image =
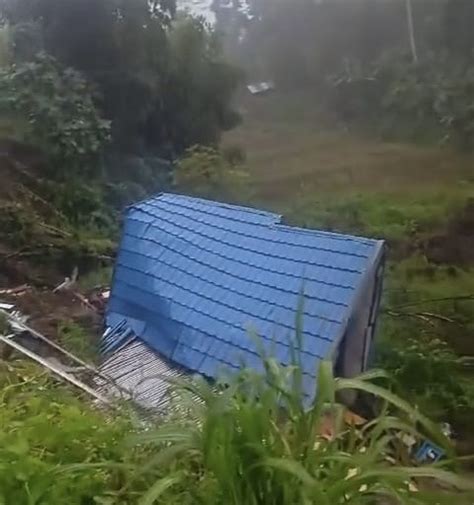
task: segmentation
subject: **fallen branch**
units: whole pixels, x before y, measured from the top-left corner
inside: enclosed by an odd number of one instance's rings
[[[99,313],[98,309],[87,300],[81,293],[70,290],[67,291],[71,293],[71,294],[88,308],[96,313]]]
[[[22,285],[14,288],[4,289],[0,290],[0,295],[9,294],[14,295],[27,290],[28,288],[29,290],[29,285],[25,284]]]
[[[71,238],[72,234],[64,230],[51,225],[45,223],[39,222],[38,225],[44,229],[59,236],[63,238]]]
[[[458,321],[442,315],[428,312],[405,312],[390,310],[386,310],[385,313],[390,316],[395,317],[406,317],[413,318],[421,320],[426,323],[433,325],[433,320],[437,320],[448,323],[457,325],[458,326],[462,326]]]
[[[460,324],[459,322],[445,316],[437,314],[426,312],[421,312],[423,313],[418,313],[422,316],[427,317],[432,319],[436,319],[447,323],[459,325]]]
[[[110,400],[79,380],[69,373],[67,373],[55,364],[38,355],[9,338],[0,335],[0,341],[33,360],[49,370],[64,380],[72,384],[83,391],[87,393],[95,399],[104,404],[111,406],[112,404]]]

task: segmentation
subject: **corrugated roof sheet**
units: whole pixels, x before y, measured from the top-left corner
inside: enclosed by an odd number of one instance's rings
[[[105,395],[121,397],[125,389],[131,396],[126,399],[130,399],[144,408],[162,412],[166,411],[173,394],[169,380],[186,376],[187,374],[184,370],[172,364],[139,340],[135,340],[118,350],[101,365],[100,370],[103,375],[108,377],[112,380],[107,382],[98,378],[97,383],[99,391]],[[119,385],[121,389],[115,388],[114,384]]]
[[[290,347],[294,334],[296,311],[302,290],[304,294],[302,363],[307,381],[307,392],[312,391],[318,361],[331,355],[338,340],[342,335],[365,273],[378,256],[382,242],[367,239],[280,225],[281,217],[272,213],[173,194],[163,194],[130,207],[126,217],[121,245],[118,254],[108,311],[107,324],[114,325],[125,317],[135,333],[162,355],[181,366],[213,378],[222,367],[239,368],[243,363],[259,368],[259,358],[248,330],[257,333],[282,363],[290,361]]]

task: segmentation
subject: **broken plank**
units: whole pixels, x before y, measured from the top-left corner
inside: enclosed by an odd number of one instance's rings
[[[16,324],[21,329],[29,333],[45,343],[65,356],[66,356],[79,365],[85,368],[105,381],[109,382],[112,380],[103,374],[96,368],[79,358],[48,338],[13,315],[1,309],[0,308],[0,313],[2,313],[6,316],[7,320]],[[124,393],[129,394],[129,392],[122,388],[120,388]]]
[[[72,384],[88,394],[100,402],[107,405],[112,405],[112,402],[107,398],[77,379],[69,373],[65,372],[62,368],[47,360],[19,344],[10,338],[0,335],[0,341],[6,344],[49,370],[64,380]]]

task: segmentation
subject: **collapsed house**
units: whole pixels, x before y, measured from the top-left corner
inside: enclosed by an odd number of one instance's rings
[[[383,241],[286,226],[278,214],[174,194],[161,194],[146,201],[130,206],[126,212],[123,233],[116,262],[106,319],[108,329],[103,339],[104,360],[101,370],[120,386],[134,393],[136,401],[147,407],[161,409],[167,407],[169,383],[165,378],[197,373],[213,381],[225,370],[237,370],[243,366],[259,370],[262,366],[256,343],[249,333],[257,334],[261,345],[282,364],[291,363],[291,346],[296,346],[295,321],[298,316],[301,322],[301,345],[299,350],[304,376],[304,391],[309,399],[314,396],[319,361],[332,359],[337,375],[353,376],[365,370],[369,363],[381,293],[384,262]]]

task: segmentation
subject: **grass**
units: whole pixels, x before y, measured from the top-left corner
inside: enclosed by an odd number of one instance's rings
[[[69,320],[59,322],[58,327],[58,339],[61,344],[67,350],[78,357],[87,362],[92,363],[96,362],[98,357],[98,340],[95,335],[91,335],[88,331],[78,324]]]
[[[149,464],[170,471],[165,479],[157,481],[140,503],[151,503],[158,497],[167,503],[221,505],[293,505],[371,504],[378,503],[411,504],[441,503],[448,498],[467,503],[469,494],[460,494],[459,490],[473,487],[468,481],[433,466],[412,466],[410,457],[398,436],[409,433],[421,440],[427,435],[449,450],[449,443],[431,422],[407,403],[376,383],[385,374],[375,372],[357,379],[335,379],[332,375],[332,362],[320,363],[316,400],[309,404],[304,401],[301,388],[302,374],[296,357],[293,366],[285,368],[268,356],[264,361],[265,374],[261,375],[245,370],[213,388],[204,381],[184,382],[179,386],[195,398],[187,405],[192,417],[172,419],[157,429],[138,436],[136,442],[153,447],[158,451]],[[337,394],[347,389],[355,390],[377,396],[384,406],[373,421],[361,428],[345,422],[346,407],[337,402]],[[448,486],[444,490],[458,488],[456,493],[444,493],[439,486],[434,494],[424,482],[425,477]]]
[[[385,142],[367,138],[354,131],[348,131],[324,117],[318,105],[322,99],[307,92],[299,95],[277,94],[261,97],[248,97],[243,100],[243,124],[224,136],[224,145],[241,145],[247,153],[247,165],[260,202],[278,206],[306,195],[324,196],[330,193],[335,199],[358,193],[370,194],[410,192],[413,196],[419,189],[432,190],[454,186],[463,180],[473,181],[473,158],[439,147],[419,147],[409,144]]]
[[[379,372],[357,379],[334,379],[331,362],[320,364],[316,401],[312,404],[304,401],[301,393],[302,375],[296,356],[292,367],[282,367],[269,357],[263,357],[265,373],[259,374],[247,369],[212,386],[201,379],[191,379],[174,385],[182,393],[179,413],[172,412],[156,427],[136,422],[127,410],[117,410],[112,414],[98,411],[55,382],[35,365],[15,362],[0,365],[0,503],[24,505],[94,504],[105,505],[149,505],[153,504],[182,505],[289,505],[373,504],[379,497],[397,503],[418,505],[433,503],[432,484],[427,485],[426,478],[443,484],[443,491],[436,487],[436,504],[450,498],[460,504],[468,503],[474,486],[468,479],[445,470],[447,462],[439,466],[413,466],[396,433],[409,433],[421,441],[427,436],[451,452],[450,443],[433,423],[409,404],[378,385],[385,375]],[[383,405],[375,419],[362,428],[345,421],[346,408],[337,402],[337,393],[348,388],[378,396]]]
[[[266,356],[264,376],[245,370],[232,378],[225,377],[216,387],[193,381],[177,385],[186,395],[185,411],[162,420],[158,428],[133,424],[126,412],[113,413],[113,421],[50,380],[36,368],[17,364],[2,364],[0,376],[0,502],[30,505],[88,504],[109,505],[128,504],[277,505],[401,503],[405,504],[472,503],[472,496],[459,490],[472,488],[472,482],[444,470],[453,463],[414,467],[396,432],[414,434],[419,441],[426,437],[450,449],[449,444],[425,415],[431,409],[439,420],[446,418],[446,405],[456,414],[465,391],[451,389],[466,377],[458,368],[458,353],[470,352],[473,324],[471,300],[424,301],[473,293],[473,270],[433,264],[416,248],[389,265],[380,343],[393,354],[384,358],[397,377],[397,389],[407,395],[407,402],[383,387],[385,374],[373,373],[356,380],[335,379],[327,362],[320,366],[316,401],[303,403],[297,355],[292,367],[284,368]],[[326,133],[306,101],[284,99],[279,108],[277,95],[249,107],[245,124],[225,140],[244,145],[259,202],[286,212],[295,223],[386,237],[393,241],[411,243],[432,230],[445,227],[449,217],[464,205],[472,190],[468,159],[444,150],[366,140],[338,129]],[[338,392],[349,387],[379,398],[376,418],[363,428],[344,422],[345,408],[338,401]],[[61,337],[66,346],[86,355],[89,351],[82,329],[68,323],[61,326]],[[81,281],[88,285],[102,284],[102,274]],[[427,312],[455,321],[451,322],[426,316]],[[441,405],[431,405],[436,398],[443,398]],[[329,423],[332,436],[323,436]]]
[[[102,288],[110,286],[111,283],[113,270],[111,266],[106,266],[91,271],[84,275],[79,277],[78,284],[81,290],[88,291],[95,288],[100,287]]]
[[[108,422],[105,416],[53,381],[44,371],[29,363],[0,363],[0,503],[24,505],[59,505],[67,502],[72,505],[95,504],[132,503],[126,493],[123,501],[111,501],[127,481],[127,472],[123,469],[138,460],[138,451],[123,449],[122,441],[133,427],[126,415],[116,415],[113,423]],[[79,472],[75,467],[79,464],[83,465]],[[135,492],[140,489],[138,483]]]
[[[355,193],[349,192],[339,198],[327,193],[318,193],[303,195],[287,207],[284,213],[288,220],[298,225],[360,234],[377,238],[383,238],[393,242],[409,239],[413,236],[442,229],[453,215],[460,212],[474,193],[474,183],[462,182],[443,189],[440,187],[431,189],[421,188],[417,192],[385,193],[381,192]]]
[[[433,418],[452,423],[460,440],[472,440],[470,421],[474,415],[474,375],[472,365],[474,353],[474,270],[461,268],[451,265],[434,265],[421,255],[413,255],[404,260],[388,263],[385,292],[377,345],[378,364],[395,375],[397,381],[396,388]]]

